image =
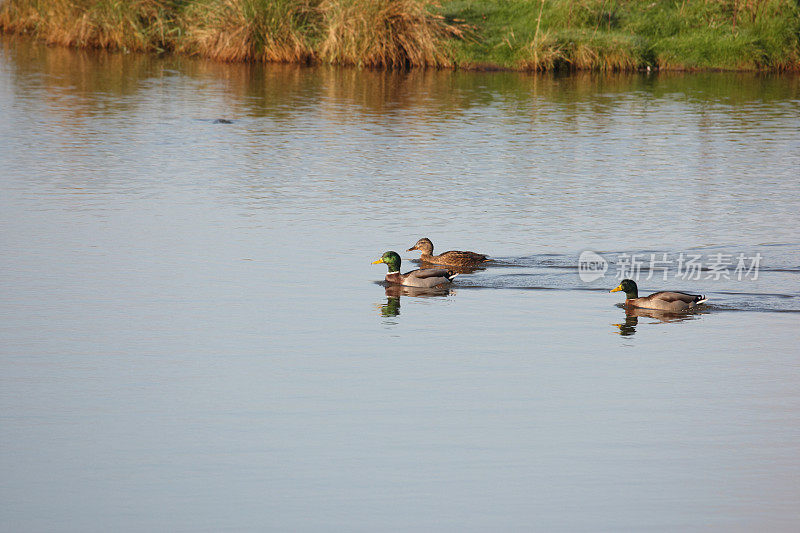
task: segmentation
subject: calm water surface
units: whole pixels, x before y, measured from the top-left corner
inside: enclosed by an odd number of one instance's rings
[[[2,39],[0,59],[0,527],[3,531],[630,531],[798,531],[800,515],[800,77],[743,74],[537,76],[507,73],[419,72],[404,74],[322,68],[228,65],[186,59],[74,52]],[[701,254],[705,266],[699,279],[682,279],[645,266],[637,278],[643,293],[669,287],[708,294],[710,306],[688,317],[627,316],[613,287],[626,254],[651,255]],[[450,291],[421,295],[382,286],[386,266],[369,264],[386,250],[398,250],[408,270],[417,254],[403,251],[425,235],[440,249],[473,249],[497,259],[485,269],[460,276]],[[761,257],[757,279],[715,279],[707,264],[714,255]],[[605,277],[588,283],[578,277],[578,254],[590,249],[611,262]]]

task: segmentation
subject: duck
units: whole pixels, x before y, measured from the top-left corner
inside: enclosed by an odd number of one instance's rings
[[[663,291],[657,292],[645,297],[638,297],[638,287],[634,280],[628,279],[623,279],[620,285],[608,292],[613,292],[624,291],[626,294],[625,306],[628,307],[651,309],[674,312],[680,312],[689,310],[707,301],[706,296],[673,291]]]
[[[433,255],[433,251],[434,247],[432,241],[428,238],[421,238],[410,248],[406,251],[412,251],[417,250],[421,251],[420,260],[424,262],[443,265],[456,266],[465,266],[476,265],[490,260],[486,255],[468,251],[448,251],[438,255]]]
[[[385,278],[385,281],[392,284],[414,287],[421,287],[430,288],[448,285],[458,274],[452,271],[444,269],[419,269],[408,272],[404,274],[400,274],[401,258],[395,251],[387,251],[378,260],[371,262],[374,264],[385,263],[388,267],[388,272]]]

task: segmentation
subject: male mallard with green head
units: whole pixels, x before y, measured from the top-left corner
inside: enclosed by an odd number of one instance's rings
[[[433,245],[431,240],[427,238],[420,238],[414,246],[406,251],[421,250],[420,260],[429,263],[456,266],[465,266],[476,265],[489,260],[486,255],[468,251],[448,251],[438,255],[433,255]]]
[[[688,310],[707,301],[705,296],[672,291],[665,291],[657,292],[645,297],[638,297],[638,286],[633,280],[625,279],[618,286],[609,292],[613,292],[624,291],[626,294],[625,307],[634,307],[675,312],[679,312]]]
[[[444,269],[419,269],[411,271],[405,274],[400,274],[401,258],[395,251],[386,251],[380,259],[372,262],[374,264],[385,263],[388,267],[388,272],[385,279],[389,283],[415,287],[423,287],[430,288],[451,283],[452,279],[458,275],[451,271]]]

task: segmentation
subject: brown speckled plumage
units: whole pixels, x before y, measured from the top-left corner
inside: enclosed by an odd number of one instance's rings
[[[429,238],[420,238],[414,246],[406,251],[421,250],[420,260],[428,263],[455,266],[473,266],[490,260],[485,255],[469,251],[448,251],[437,255],[433,255],[433,245]]]

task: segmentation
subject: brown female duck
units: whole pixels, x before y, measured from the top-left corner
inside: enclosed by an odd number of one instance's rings
[[[645,297],[638,297],[638,286],[633,280],[625,279],[618,286],[609,292],[625,291],[626,295],[625,306],[666,311],[677,312],[686,311],[708,300],[705,296],[672,291],[663,291],[657,292]]]
[[[385,263],[388,267],[388,272],[384,280],[390,283],[407,286],[431,288],[448,285],[458,274],[445,269],[419,269],[411,271],[405,274],[400,273],[401,258],[395,251],[386,251],[380,259],[372,262],[374,264]]]
[[[420,238],[415,245],[406,251],[418,250],[422,252],[420,257],[420,261],[436,264],[455,266],[474,266],[489,260],[486,255],[468,251],[448,251],[438,255],[433,255],[433,245],[430,239],[426,238]]]

